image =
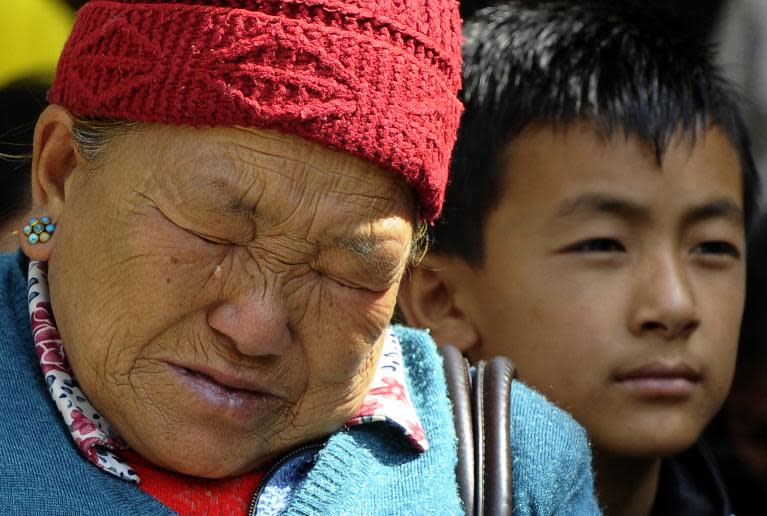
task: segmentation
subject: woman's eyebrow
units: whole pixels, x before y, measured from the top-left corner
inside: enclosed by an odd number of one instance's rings
[[[372,236],[360,235],[356,236],[341,238],[335,240],[336,247],[349,251],[373,267],[374,270],[380,272],[389,272],[398,270],[401,265],[402,260],[385,245],[382,240]]]
[[[241,190],[235,188],[231,183],[215,179],[211,179],[200,186],[203,193],[202,198],[206,201],[202,204],[204,211],[217,215],[234,215],[238,216],[249,215],[253,213],[255,209],[255,205],[247,201]]]
[[[244,202],[240,199],[231,199],[223,204],[219,210],[224,213],[229,214],[241,216],[242,215],[248,215],[252,213],[254,209],[254,207]]]

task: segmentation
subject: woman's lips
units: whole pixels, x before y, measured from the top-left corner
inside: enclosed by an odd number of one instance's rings
[[[241,421],[251,420],[259,415],[263,416],[273,412],[281,402],[281,398],[254,382],[207,367],[188,367],[170,363],[170,369],[185,390],[189,392],[192,397],[217,412],[221,412]]]
[[[669,364],[658,362],[654,362],[617,374],[615,379],[619,385],[642,397],[653,398],[681,398],[689,396],[702,379],[702,375],[697,371],[685,363],[677,363]]]

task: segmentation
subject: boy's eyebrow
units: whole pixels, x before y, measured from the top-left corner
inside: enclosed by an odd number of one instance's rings
[[[574,198],[564,201],[558,211],[558,217],[567,217],[587,214],[596,212],[616,215],[622,218],[637,220],[644,220],[649,219],[649,209],[629,199],[610,194],[594,193],[585,193]]]
[[[737,203],[728,198],[722,198],[713,200],[692,208],[687,211],[682,219],[685,226],[686,226],[712,219],[727,219],[736,225],[741,226],[744,224],[744,211]]]
[[[631,200],[619,196],[597,193],[586,193],[564,202],[558,212],[559,217],[577,216],[596,212],[616,215],[622,218],[633,220],[646,220],[650,218],[650,209]],[[688,209],[684,213],[682,223],[686,226],[712,219],[720,218],[727,219],[737,225],[744,225],[744,212],[741,206],[729,198],[724,197],[706,202]]]

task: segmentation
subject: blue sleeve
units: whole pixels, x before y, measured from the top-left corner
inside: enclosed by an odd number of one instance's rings
[[[595,495],[589,443],[585,430],[565,412],[556,407],[542,396],[521,382],[515,380],[512,385],[512,476],[514,488],[514,516],[576,515],[585,516],[601,514]]]

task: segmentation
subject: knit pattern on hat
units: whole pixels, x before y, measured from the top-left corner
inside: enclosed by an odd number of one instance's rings
[[[202,126],[241,126],[267,128],[294,134],[355,155],[402,175],[418,194],[424,219],[433,220],[441,210],[450,156],[462,107],[456,97],[460,84],[460,20],[454,0],[254,0],[115,1],[93,0],[82,8],[61,57],[49,101],[63,105],[79,116]]]

